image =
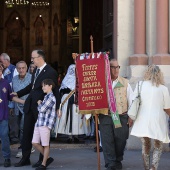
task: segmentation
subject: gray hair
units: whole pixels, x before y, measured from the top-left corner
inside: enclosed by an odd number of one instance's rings
[[[25,61],[19,61],[16,65],[17,69],[19,67],[17,66],[21,63],[24,63],[26,65],[26,69],[27,69],[27,65]]]
[[[8,54],[6,53],[2,53],[1,56],[3,56],[6,61],[7,59],[10,63],[10,58]]]
[[[114,58],[112,58],[108,60],[110,61],[108,62],[117,61],[118,63],[118,60]]]

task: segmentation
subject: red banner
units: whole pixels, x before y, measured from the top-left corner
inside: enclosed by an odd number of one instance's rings
[[[79,112],[83,114],[93,113],[94,114],[100,114],[98,113],[107,114],[108,112],[108,104],[106,86],[105,66],[105,62],[104,57],[101,56],[100,58],[86,59],[81,60],[77,59],[76,62],[76,66],[78,81],[78,98]]]

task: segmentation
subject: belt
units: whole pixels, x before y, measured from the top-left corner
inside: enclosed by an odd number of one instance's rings
[[[118,115],[126,115],[127,113],[128,112],[124,112],[124,113]]]
[[[127,112],[125,112],[121,114],[119,114],[119,116],[123,115],[122,116],[127,114]],[[112,115],[110,113],[110,111],[109,109],[108,115]]]

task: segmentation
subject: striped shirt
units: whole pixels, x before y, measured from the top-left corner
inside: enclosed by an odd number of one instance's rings
[[[38,112],[39,110],[38,118],[35,125],[36,127],[45,126],[46,126],[51,129],[53,128],[55,123],[56,117],[56,101],[55,97],[52,92],[45,95],[44,99],[41,104],[38,105]]]

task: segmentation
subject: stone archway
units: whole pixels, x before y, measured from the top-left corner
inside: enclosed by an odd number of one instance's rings
[[[25,25],[21,17],[18,12],[14,10],[9,16],[5,24],[6,29],[7,33],[6,42],[6,51],[9,55],[11,58],[11,62],[14,63],[15,63],[23,58],[23,29],[25,26]]]

